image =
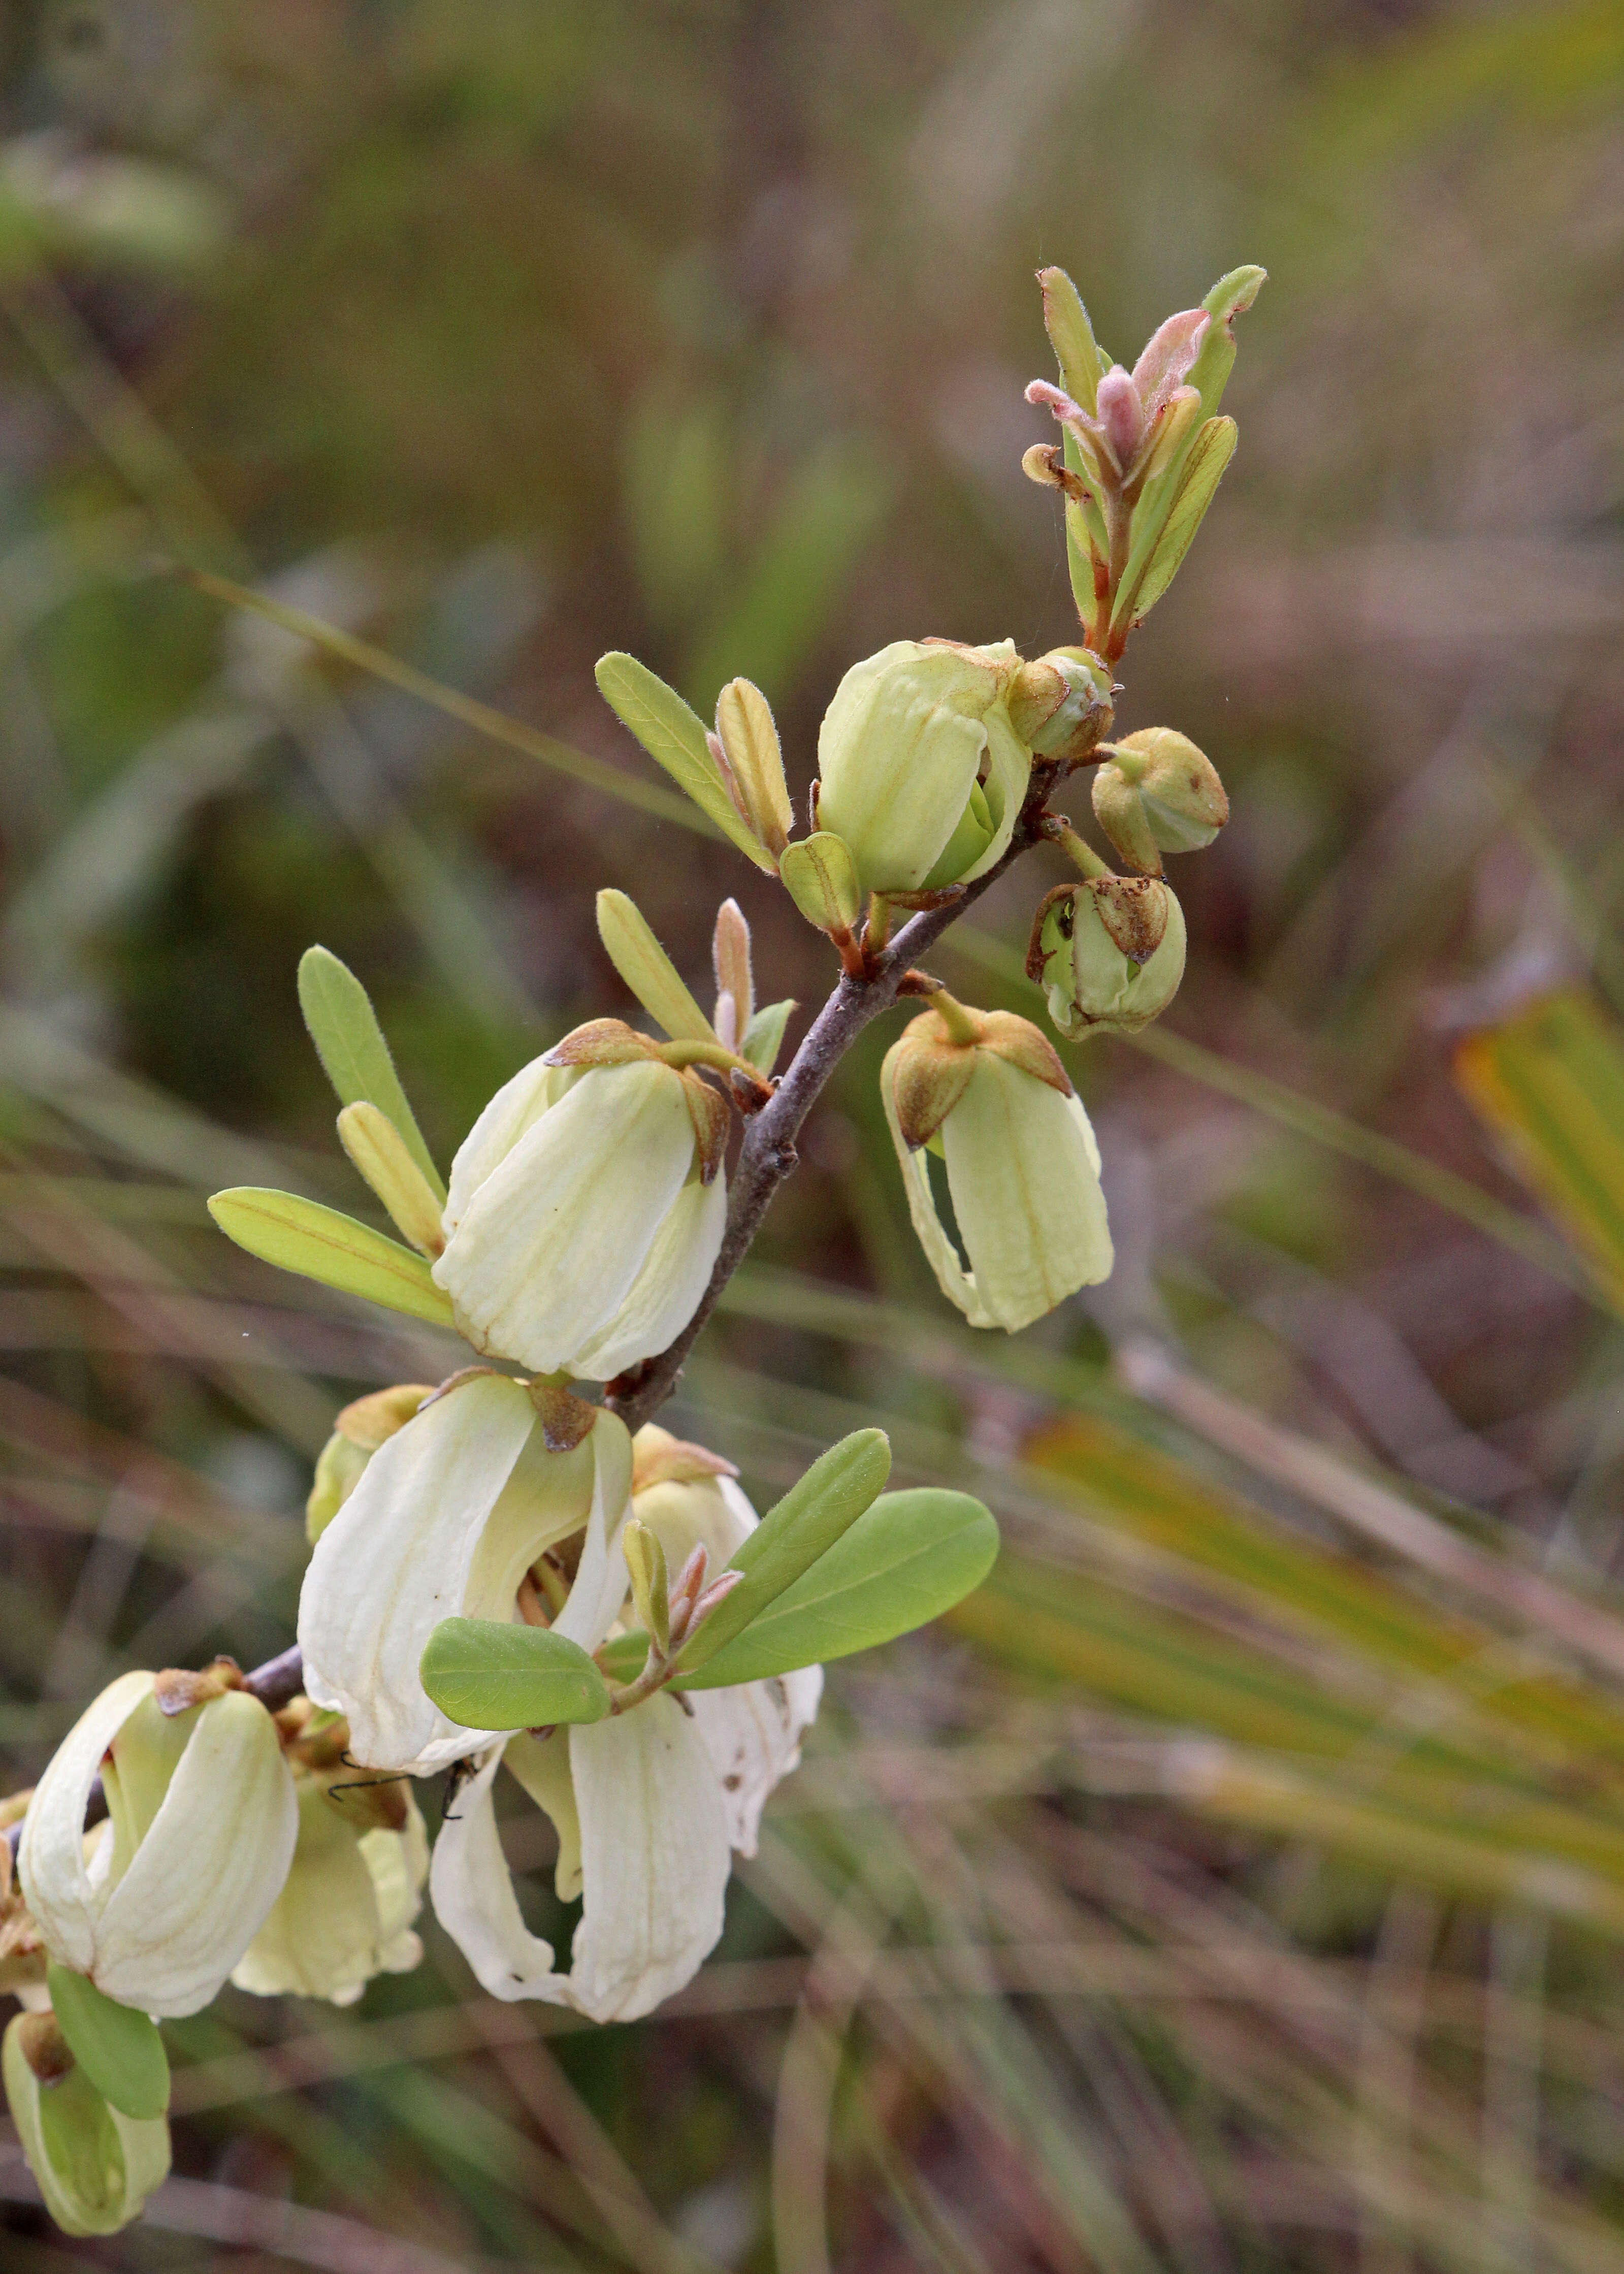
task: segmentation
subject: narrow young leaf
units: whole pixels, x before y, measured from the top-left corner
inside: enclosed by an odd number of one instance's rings
[[[1045,327],[1059,365],[1061,385],[1075,402],[1091,414],[1096,410],[1097,387],[1102,366],[1088,314],[1073,282],[1064,269],[1051,266],[1037,272],[1042,296]]]
[[[1190,546],[1234,453],[1237,431],[1233,418],[1222,417],[1208,420],[1195,437],[1162,531],[1147,561],[1139,588],[1131,603],[1134,620],[1142,619],[1170,584]]]
[[[305,951],[298,968],[298,993],[303,1015],[322,1065],[342,1106],[364,1100],[377,1107],[394,1124],[439,1202],[443,1205],[447,1190],[422,1136],[394,1065],[392,1057],[365,986],[335,955],[317,945]]]
[[[983,1503],[960,1492],[921,1488],[882,1495],[818,1560],[686,1682],[684,1687],[711,1688],[762,1679],[876,1646],[940,1617],[981,1583],[996,1557],[1000,1540],[996,1521]]]
[[[453,1323],[450,1299],[433,1284],[426,1260],[339,1211],[273,1188],[237,1187],[213,1195],[207,1205],[218,1226],[241,1247],[279,1268],[440,1326]]]
[[[358,1101],[345,1107],[337,1118],[338,1135],[349,1159],[384,1206],[397,1228],[418,1252],[433,1256],[444,1248],[440,1205],[394,1122],[370,1101]]]
[[[883,1430],[870,1428],[851,1434],[819,1458],[739,1547],[727,1568],[747,1574],[709,1616],[679,1654],[678,1664],[688,1673],[705,1664],[824,1555],[879,1495],[890,1473],[890,1443]]]
[[[788,1018],[797,1006],[793,998],[761,1008],[751,1020],[739,1052],[763,1074],[771,1074],[780,1050]]]
[[[595,674],[600,691],[628,730],[716,826],[760,868],[771,874],[777,864],[744,821],[728,793],[708,745],[703,723],[680,696],[632,656],[613,651],[599,659]]]
[[[598,928],[604,947],[622,979],[648,1012],[673,1040],[716,1041],[715,1031],[639,909],[625,892],[607,889],[598,892],[596,907]]]
[[[164,2115],[169,2099],[169,2073],[166,2053],[157,2025],[146,2014],[111,2000],[84,1976],[52,1962],[48,1968],[47,1984],[56,2021],[78,2064],[109,2103],[126,2116],[146,2120]]]
[[[602,1720],[609,1713],[609,1690],[590,1656],[573,1642],[550,1630],[518,1623],[453,1617],[436,1625],[420,1657],[420,1677],[429,1698],[449,1719],[465,1727],[492,1729],[530,1728]]]

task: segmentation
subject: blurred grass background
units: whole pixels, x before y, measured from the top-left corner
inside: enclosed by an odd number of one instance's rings
[[[228,1995],[173,2039],[177,2176],[117,2241],[66,2244],[0,2142],[6,2270],[508,2267],[1142,2274],[1624,2269],[1624,1401],[1623,778],[1624,8],[1405,0],[12,0],[0,124],[0,1734],[12,1784],[31,1780],[87,1692],[122,1666],[269,1654],[291,1632],[309,1465],[339,1402],[445,1367],[446,1344],[254,1266],[208,1227],[201,1195],[223,1182],[275,1181],[357,1206],[293,990],[297,953],[320,938],[365,976],[442,1159],[496,1081],[577,1020],[627,1008],[592,931],[595,888],[628,888],[695,978],[724,892],[752,919],[763,994],[821,999],[829,958],[769,883],[723,853],[203,599],[166,573],[176,560],[248,578],[644,779],[590,681],[601,649],[633,648],[705,708],[735,672],[770,692],[799,791],[839,671],[898,636],[1057,644],[1074,633],[1056,517],[1018,461],[1045,428],[1020,388],[1049,366],[1032,270],[1064,264],[1118,358],[1241,260],[1269,267],[1229,393],[1242,447],[1190,564],[1127,656],[1122,725],[1176,724],[1220,766],[1235,819],[1176,879],[1192,922],[1192,972],[1165,1026],[1071,1054],[1105,1148],[1116,1277],[1014,1342],[959,1332],[914,1249],[875,1095],[881,1034],[842,1070],[750,1266],[685,1378],[673,1424],[733,1454],[763,1500],[842,1428],[883,1419],[902,1480],[966,1483],[997,1510],[1009,1552],[951,1627],[838,1671],[813,1743],[735,1884],[719,1957],[664,2014],[607,2032],[484,1999],[447,1939],[350,2012]],[[937,960],[973,998],[1024,1003],[1017,949],[1045,872],[1028,863]],[[539,1841],[518,1824],[531,1916],[557,1929]]]

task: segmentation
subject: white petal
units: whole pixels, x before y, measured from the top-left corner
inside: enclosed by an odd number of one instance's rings
[[[548,1067],[539,1057],[508,1081],[490,1100],[456,1153],[450,1175],[443,1224],[447,1239],[460,1224],[474,1195],[523,1135],[566,1091],[573,1078],[568,1070]]]
[[[302,1588],[298,1627],[307,1694],[317,1703],[347,1715],[353,1758],[373,1767],[423,1773],[489,1743],[488,1734],[459,1729],[435,1709],[417,1679],[420,1653],[438,1621],[461,1612],[468,1574],[481,1532],[535,1425],[534,1409],[522,1387],[500,1376],[480,1375],[459,1384],[417,1415],[375,1453],[357,1487],[318,1540]]]
[[[668,1346],[690,1321],[709,1284],[726,1226],[726,1177],[719,1171],[708,1187],[692,1180],[682,1186],[624,1301],[599,1336],[578,1352],[575,1364],[581,1377],[604,1382]]]
[[[317,1787],[307,1783],[299,1795],[299,1837],[288,1879],[273,1908],[230,1975],[234,1986],[259,1996],[289,1994],[333,1999],[362,1984],[374,1969],[373,1957],[382,1933],[374,1882],[354,1828],[342,1819]]]
[[[730,1861],[728,1826],[718,1784],[698,1728],[669,1696],[658,1695],[621,1716],[570,1729],[571,1763],[581,1827],[584,1905],[565,1990],[568,2003],[598,2022],[634,2019],[650,2011],[690,1980],[721,1934]]]
[[[680,1077],[662,1064],[646,1062],[590,1070],[525,1133],[476,1192],[432,1273],[451,1299],[459,1328],[477,1348],[500,1353],[541,1373],[576,1367],[578,1352],[601,1337],[629,1291],[661,1225],[683,1185],[694,1156],[694,1136]]]
[[[590,1441],[595,1456],[593,1495],[582,1555],[567,1602],[553,1623],[553,1630],[590,1653],[598,1647],[619,1614],[629,1589],[629,1577],[620,1547],[624,1525],[629,1513],[633,1454],[630,1436],[618,1416],[603,1409],[594,1425]]]
[[[890,1053],[882,1072],[882,1098],[900,1170],[914,1231],[944,1294],[963,1313],[973,1326],[989,1329],[1000,1323],[985,1305],[974,1279],[964,1270],[959,1254],[940,1220],[930,1186],[926,1152],[910,1148],[902,1133],[895,1106],[893,1083],[891,1078],[891,1057]]]
[[[979,1051],[971,1081],[943,1126],[944,1148],[954,1209],[970,1260],[973,1285],[993,1321],[1011,1333],[1040,1318],[1079,1288],[1108,1278],[1114,1259],[1089,1125],[1081,1104],[988,1050]]]
[[[689,1698],[697,1726],[723,1795],[732,1847],[747,1856],[756,1854],[762,1808],[776,1784],[800,1765],[800,1736],[816,1718],[823,1686],[823,1668],[813,1665],[785,1675],[722,1689],[694,1691]]]
[[[525,1929],[499,1835],[490,1789],[503,1753],[500,1745],[489,1752],[475,1777],[455,1796],[433,1847],[429,1889],[436,1915],[460,1947],[483,1987],[492,1996],[509,2001],[530,1997],[567,2003],[551,1946]]]
[[[84,1824],[90,1788],[113,1738],[154,1684],[151,1672],[130,1672],[116,1680],[91,1704],[62,1742],[40,1780],[25,1817],[18,1861],[25,1901],[52,1955],[79,1971],[88,1974],[94,1959],[95,1927],[102,1890],[93,1886],[85,1857]],[[110,1838],[98,1843],[104,1866],[110,1855]]]
[[[571,1772],[568,1728],[560,1728],[540,1740],[524,1732],[509,1739],[504,1757],[506,1766],[553,1824],[560,1842],[554,1874],[554,1890],[560,1902],[574,1902],[582,1894],[581,1834]]]
[[[286,1879],[297,1840],[298,1811],[292,1781],[271,1714],[247,1692],[233,1691],[204,1705],[160,1810],[124,1875],[113,1888],[98,1924],[93,1979],[107,1995],[154,2014],[179,2017],[196,2012],[214,1996],[268,1914]]]

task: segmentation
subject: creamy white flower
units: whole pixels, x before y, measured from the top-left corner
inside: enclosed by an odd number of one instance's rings
[[[908,1142],[898,1111],[898,1079],[911,1042],[906,1035],[888,1054],[882,1071],[882,1093],[916,1233],[944,1292],[974,1326],[1016,1331],[1049,1311],[1079,1288],[1109,1277],[1114,1259],[1100,1176],[1099,1148],[1080,1099],[988,1047],[974,1047],[971,1075],[938,1125],[950,1193],[969,1264],[967,1271],[936,1209],[923,1144]]]
[[[342,1798],[329,1798],[329,1779],[298,1779],[299,1834],[291,1868],[277,1901],[229,1978],[237,1988],[262,1996],[288,1994],[324,1999],[341,2006],[354,2003],[374,1974],[410,1971],[422,1960],[422,1942],[412,1930],[428,1871],[428,1847],[421,1814],[403,1785],[383,1789],[399,1795],[400,1826],[358,1823]]]
[[[214,1998],[268,1913],[285,1880],[296,1842],[298,1813],[292,1781],[272,1717],[252,1695],[234,1690],[171,1718],[156,1705],[151,1672],[120,1676],[82,1715],[41,1776],[25,1819],[18,1861],[26,1902],[53,1959],[84,1975],[111,1999],[155,2015],[184,2017]],[[109,1816],[88,1842],[83,1827],[90,1786],[101,1773]]]
[[[698,1306],[718,1252],[726,1215],[726,1179],[719,1169],[703,1182],[684,1076],[650,1056],[623,1064],[560,1067],[535,1060],[492,1099],[455,1156],[444,1216],[445,1249],[433,1266],[433,1277],[450,1297],[457,1325],[475,1347],[536,1370],[605,1380],[669,1345]]]
[[[691,1694],[691,1719],[672,1696],[660,1694],[614,1718],[494,1746],[455,1802],[434,1848],[430,1887],[436,1911],[490,1994],[507,1999],[536,1998],[568,2006],[597,2021],[628,2020],[647,2013],[689,1981],[720,1936],[732,1849],[754,1853],[762,1807],[775,1784],[798,1764],[801,1735],[817,1713],[823,1672],[814,1666],[778,1679]],[[504,1764],[553,1821],[560,1844],[554,1883],[560,1900],[584,1899],[568,1973],[558,1971],[553,1946],[525,1928],[500,1848],[491,1786]],[[695,1544],[705,1544],[713,1570],[726,1562],[757,1520],[747,1499],[728,1477],[664,1480],[635,1495],[635,1511],[657,1535],[674,1572]],[[583,1611],[571,1638],[596,1648],[625,1604],[624,1563],[603,1570],[590,1618]],[[562,1628],[582,1593],[580,1578],[558,1623]],[[639,1450],[664,1432],[641,1432]]]
[[[113,2234],[139,2216],[147,2198],[168,2174],[170,2163],[169,2128],[166,2119],[132,2120],[109,2105],[77,2064],[49,2086],[42,2086],[23,2050],[33,2015],[16,2015],[5,2031],[2,2060],[5,2095],[24,2153],[52,2219],[67,2235],[79,2236]]]
[[[586,1623],[600,1593],[619,1585],[604,1627],[625,1593],[618,1540],[629,1504],[631,1451],[624,1425],[605,1410],[573,1451],[548,1453],[535,1407],[523,1386],[505,1376],[477,1372],[454,1382],[373,1453],[359,1481],[318,1541],[302,1587],[298,1627],[307,1696],[348,1719],[352,1758],[377,1770],[425,1774],[485,1747],[495,1733],[454,1724],[429,1699],[418,1678],[421,1653],[435,1627],[448,1616],[513,1620],[519,1582],[545,1549],[586,1526],[586,1541],[570,1602],[556,1623],[575,1640],[570,1617]]]

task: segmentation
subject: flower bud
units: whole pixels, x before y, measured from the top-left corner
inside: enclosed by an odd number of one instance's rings
[[[993,866],[1008,847],[1030,772],[1030,755],[1011,727],[1004,699],[1019,657],[1010,641],[985,649],[931,641],[895,643],[846,673],[820,729],[816,825],[842,838],[851,851],[863,891],[906,894],[969,880]]]
[[[1172,729],[1154,728],[1138,731],[1114,746],[1094,776],[1093,803],[1101,826],[1121,857],[1145,875],[1160,876],[1162,851],[1193,851],[1210,844],[1229,817],[1228,799],[1215,769],[1192,741]]]
[[[409,1419],[432,1392],[431,1385],[404,1384],[371,1394],[344,1407],[335,1419],[333,1434],[318,1459],[312,1489],[306,1502],[306,1534],[312,1547],[356,1487],[373,1451]]]
[[[212,1999],[267,1915],[286,1877],[297,1834],[297,1811],[290,1775],[271,1715],[252,1694],[237,1688],[173,1713],[162,1709],[152,1673],[120,1676],[84,1713],[45,1770],[25,1818],[18,1865],[26,1905],[53,1960],[88,1978],[106,1997],[152,2015],[190,2015]],[[83,1826],[91,1783],[100,1772],[109,1818],[87,1843]]]
[[[447,1245],[432,1268],[436,1282],[450,1296],[456,1325],[476,1348],[536,1370],[606,1380],[666,1347],[692,1316],[709,1281],[723,1234],[727,1201],[719,1149],[726,1136],[726,1103],[697,1076],[661,1063],[650,1043],[625,1029],[628,1045],[641,1045],[624,1063],[568,1064],[575,1035],[512,1079],[485,1108],[454,1161],[444,1220]]]
[[[1165,1009],[1177,990],[1184,968],[1186,937],[1183,911],[1170,888],[1149,877],[1124,878],[1107,877],[1058,890],[1040,912],[1027,967],[1045,987],[1050,1016],[1060,1032],[1073,1040],[1098,1028],[1129,1033],[1141,1029]]]
[[[422,1818],[404,1780],[370,1781],[342,1766],[326,1772],[302,1770],[296,1773],[299,1829],[291,1868],[278,1900],[231,1974],[234,1985],[252,1994],[317,1997],[343,2007],[356,2001],[373,1975],[409,1971],[422,1961],[422,1945],[413,1928],[428,1870],[428,1845]]]
[[[112,2234],[139,2216],[147,2199],[168,2174],[171,2157],[167,2118],[131,2119],[109,2105],[69,2052],[48,2012],[17,2014],[6,2029],[0,2060],[7,2103],[25,2155],[53,2221],[72,2236]]]
[[[1111,724],[1113,684],[1109,670],[1086,647],[1060,648],[1036,660],[1020,665],[1013,676],[1007,703],[1011,721],[1020,741],[1040,757],[1075,762],[1087,757]]]
[[[1041,1316],[1078,1289],[1109,1277],[1113,1260],[1094,1137],[1084,1110],[1053,1048],[1032,1024],[1007,1013],[966,1013],[954,1004],[947,1015],[930,1010],[914,1021],[883,1061],[882,1092],[916,1232],[944,1292],[974,1326],[1015,1331]],[[952,1206],[970,1266],[967,1272],[936,1209],[924,1147],[943,1154]]]

